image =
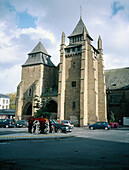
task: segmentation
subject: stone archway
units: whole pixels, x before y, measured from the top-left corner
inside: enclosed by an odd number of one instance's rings
[[[22,119],[26,119],[27,117],[32,116],[32,104],[33,103],[29,102],[24,106],[23,110]]]
[[[57,119],[57,104],[54,100],[50,100],[49,103],[50,104],[47,104],[46,108],[47,106],[47,111],[51,113],[51,114],[50,118],[53,119]]]

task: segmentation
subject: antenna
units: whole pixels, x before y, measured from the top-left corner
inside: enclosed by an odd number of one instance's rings
[[[80,19],[82,19],[82,6],[80,6]]]

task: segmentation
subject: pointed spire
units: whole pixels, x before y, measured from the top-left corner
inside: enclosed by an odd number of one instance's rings
[[[65,34],[66,33],[62,32],[61,44],[65,45]]]
[[[100,36],[99,34],[98,43],[98,49],[102,49],[102,41]]]
[[[82,19],[82,6],[80,6],[80,19]]]
[[[41,52],[47,55],[49,55],[45,48],[44,47],[41,41],[41,39],[38,44],[36,46],[31,52],[32,53],[28,53],[31,54]]]

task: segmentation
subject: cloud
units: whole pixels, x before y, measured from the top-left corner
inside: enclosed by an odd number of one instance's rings
[[[14,65],[14,66],[8,69],[4,69],[4,71],[0,69],[0,93],[5,93],[5,94],[16,91],[18,83],[19,85],[21,78],[20,74],[21,76],[21,69],[20,65]]]
[[[82,7],[82,18],[87,28],[89,33],[94,40],[93,44],[97,49],[97,41],[100,34],[103,42],[105,68],[108,69],[121,67],[125,67],[129,66],[128,54],[129,34],[129,2],[126,0],[110,0],[106,1],[98,0],[80,0],[82,1],[74,0],[67,0],[63,1],[57,0],[51,0],[47,1],[39,0],[24,0],[20,1],[16,0],[0,0],[0,77],[2,78],[0,84],[0,90],[6,91],[3,84],[16,84],[13,83],[11,78],[9,78],[7,83],[4,78],[10,72],[15,75],[17,68],[21,69],[21,65],[25,62],[27,58],[27,54],[32,51],[34,47],[38,44],[40,37],[44,46],[48,52],[52,56],[51,59],[56,66],[59,62],[59,55],[61,36],[63,30],[66,35],[66,46],[68,42],[67,36],[71,34],[77,23],[79,19],[80,15],[80,4]],[[28,25],[20,26],[23,20],[19,20],[19,14],[25,14],[32,17],[32,24],[31,21]],[[17,75],[18,74],[16,82],[20,81],[20,71],[17,71]],[[9,92],[13,92],[16,90],[15,86],[9,86],[12,87]],[[3,71],[4,75],[1,75]]]

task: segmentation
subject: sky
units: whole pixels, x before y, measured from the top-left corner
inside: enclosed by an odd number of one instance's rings
[[[22,64],[24,64],[27,59],[29,51],[30,53],[41,39],[44,46],[48,53],[52,56],[51,59],[54,64],[58,65],[60,61],[60,54],[59,52],[60,48],[61,36],[63,31],[65,32],[66,40],[66,45],[68,45],[68,40],[67,36],[71,34],[78,22],[81,14],[83,20],[90,35],[94,40],[92,44],[97,49],[97,41],[100,34],[102,40],[103,46],[104,60],[105,70],[118,68],[129,67],[129,4],[129,0],[62,0],[0,0],[0,93],[4,94],[16,92],[17,87],[21,80],[21,76]],[[80,5],[82,9],[80,13]]]

